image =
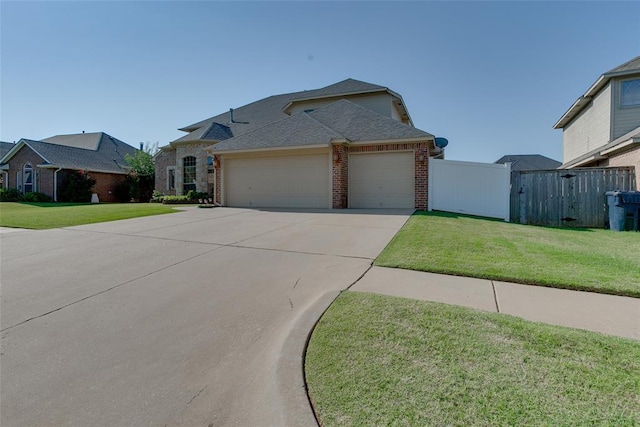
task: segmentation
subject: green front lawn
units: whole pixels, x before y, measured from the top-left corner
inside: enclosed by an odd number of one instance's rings
[[[414,214],[377,259],[374,265],[522,283],[640,297],[640,234],[632,232],[617,232],[601,229],[547,228],[507,223],[503,221],[435,212],[420,212]]]
[[[55,203],[17,203],[1,202],[0,207],[0,226],[35,229],[45,229],[103,222],[176,212],[176,210],[171,207],[160,204],[113,203],[91,204]]]
[[[319,322],[310,340],[306,356],[305,371],[310,396],[322,426],[407,426],[580,425],[598,425],[625,426],[640,425],[640,346],[638,342],[589,332],[528,322],[514,317],[441,304],[345,291],[332,305]]]

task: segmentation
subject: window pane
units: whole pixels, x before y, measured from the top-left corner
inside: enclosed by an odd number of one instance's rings
[[[636,79],[634,80],[629,80],[621,82],[621,107],[629,106],[633,106],[640,105],[640,79]]]
[[[188,156],[183,159],[183,188],[184,194],[190,190],[196,190],[196,158],[193,156]]]

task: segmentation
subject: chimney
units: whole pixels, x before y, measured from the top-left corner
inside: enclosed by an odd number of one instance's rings
[[[142,142],[139,143],[140,151],[144,151],[144,143]]]
[[[234,112],[233,108],[230,108],[230,123],[235,123],[233,113],[233,110]]]

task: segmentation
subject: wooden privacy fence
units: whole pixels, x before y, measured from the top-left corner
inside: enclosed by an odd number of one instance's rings
[[[627,191],[635,191],[635,167],[607,167],[605,168],[582,168],[559,170],[531,171],[513,171],[511,176],[510,211],[511,221],[523,224],[550,226],[590,227],[599,228],[608,225],[608,210],[605,192],[614,190]]]

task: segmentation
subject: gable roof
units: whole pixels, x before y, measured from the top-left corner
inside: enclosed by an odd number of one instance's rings
[[[542,155],[535,154],[533,155],[505,155],[493,163],[498,164],[511,163],[511,170],[515,171],[532,170],[546,170],[557,169],[562,163]]]
[[[372,111],[343,99],[313,111],[300,113],[280,120],[239,136],[231,138],[209,148],[215,153],[303,147],[316,146],[328,146],[331,142],[342,141],[347,142],[405,140],[433,140],[433,135]]]
[[[125,159],[126,154],[133,155],[139,150],[107,134],[100,132],[93,134],[61,135],[40,141],[21,139],[0,161],[6,164],[22,147],[27,146],[42,158],[42,162],[36,166],[47,168],[59,168],[99,172],[127,174],[129,167]],[[51,140],[69,144],[65,145],[57,143],[46,142]],[[81,148],[82,146],[91,148]]]
[[[556,129],[564,128],[568,124],[581,112],[584,107],[588,105],[591,101],[609,82],[612,78],[617,77],[640,73],[640,55],[612,69],[601,75],[591,87],[580,97],[573,104],[556,123],[553,128]]]
[[[288,109],[293,103],[313,99],[335,97],[376,92],[387,92],[396,98],[396,103],[404,112],[411,123],[411,121],[406,110],[401,96],[385,87],[349,78],[340,82],[318,89],[283,94],[271,96],[237,108],[233,110],[233,121],[229,111],[181,128],[179,130],[190,133],[174,141],[178,142],[205,140],[204,136],[209,128],[215,123],[224,128],[224,133],[216,133],[216,137],[220,138],[219,141],[251,132],[266,125],[288,117]],[[224,139],[225,133],[229,133],[228,137]]]

